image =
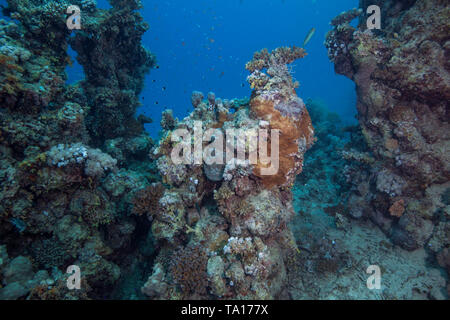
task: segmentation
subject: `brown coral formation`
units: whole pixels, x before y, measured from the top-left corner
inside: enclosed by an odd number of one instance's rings
[[[203,244],[195,244],[179,250],[175,252],[170,264],[170,272],[175,282],[185,294],[197,294],[202,295],[206,294],[207,282],[207,278],[206,271],[208,259]]]
[[[299,85],[292,80],[287,65],[300,58],[304,57],[306,53],[303,48],[294,47],[290,48],[284,47],[275,49],[271,54],[265,49],[255,54],[252,60],[245,67],[252,73],[248,78],[250,85],[255,88],[250,103],[250,109],[258,119],[268,122],[270,130],[279,130],[280,134],[279,143],[279,169],[277,174],[265,176],[261,174],[261,167],[267,166],[258,161],[255,174],[261,178],[267,187],[292,184],[292,178],[302,171],[303,153],[313,144],[313,129],[309,115],[303,102],[296,94],[295,89]],[[262,70],[267,69],[265,74]]]
[[[437,255],[450,245],[449,237],[437,232],[449,224],[449,205],[442,201],[449,188],[450,166],[450,128],[449,124],[450,76],[449,55],[450,9],[446,1],[361,1],[361,8],[377,3],[382,9],[382,30],[366,30],[366,16],[362,14],[358,30],[349,24],[357,12],[353,11],[334,20],[334,29],[328,33],[326,43],[330,59],[334,62],[336,72],[347,76],[356,83],[358,98],[358,117],[365,139],[376,158],[369,171],[353,173],[353,184],[366,184],[368,192],[356,196],[367,213],[396,243],[410,251],[426,245]],[[442,243],[435,249],[435,241]]]
[[[281,134],[279,141],[279,166],[278,173],[274,175],[261,175],[261,167],[268,167],[259,161],[255,169],[255,175],[261,178],[265,186],[269,188],[276,185],[285,185],[294,181],[292,180],[287,180],[291,177],[295,177],[295,175],[301,173],[303,158],[299,154],[299,140],[304,144],[303,148],[309,148],[313,140],[313,130],[310,118],[305,107],[301,112],[298,119],[283,116],[277,109],[271,101],[262,99],[258,97],[253,97],[250,103],[250,107],[257,117],[269,122],[271,130],[279,130]],[[273,142],[269,139],[269,143]]]
[[[160,183],[153,183],[153,184],[142,189],[137,191],[136,192],[132,201],[132,207],[131,211],[132,213],[140,216],[146,214],[150,216],[151,215],[156,213],[160,210],[159,205],[159,200],[163,194],[164,188]]]
[[[397,201],[389,208],[389,214],[390,212],[391,216],[397,217],[401,217],[405,210],[404,205],[404,201],[401,199]]]
[[[297,250],[288,223],[293,215],[291,187],[296,175],[301,172],[303,155],[313,142],[313,130],[308,113],[303,102],[295,93],[296,84],[292,79],[287,65],[305,54],[302,48],[278,48],[271,53],[264,50],[256,55],[246,67],[253,73],[247,78],[254,88],[251,100],[222,100],[209,93],[206,101],[202,93],[194,92],[191,99],[195,109],[189,116],[176,124],[176,129],[184,130],[189,150],[192,141],[200,140],[203,147],[224,138],[225,143],[214,149],[226,152],[231,145],[241,144],[245,160],[239,157],[233,148],[232,159],[226,159],[225,163],[209,162],[216,152],[203,154],[205,162],[197,163],[190,161],[175,164],[172,160],[172,150],[183,143],[175,137],[175,131],[166,131],[153,155],[157,160],[157,164],[167,186],[159,201],[160,211],[154,215],[152,231],[161,248],[152,272],[141,291],[152,298],[204,298],[263,299],[288,298],[286,260]],[[273,175],[260,175],[261,163],[252,163],[249,158],[253,147],[245,134],[262,130],[280,129],[280,168]],[[203,131],[213,129],[212,139],[205,139],[198,135],[199,130]],[[226,135],[229,131],[238,128],[243,131],[229,139]],[[208,283],[201,281],[205,269]],[[166,257],[178,256],[170,264]],[[184,153],[184,160],[191,158]],[[269,140],[269,149],[273,141]]]

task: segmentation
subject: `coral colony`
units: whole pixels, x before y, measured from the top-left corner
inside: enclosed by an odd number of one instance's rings
[[[110,0],[111,9],[99,9],[93,0],[54,1],[8,0],[3,12],[8,18],[0,22],[0,299],[448,299],[450,291],[450,138],[449,113],[450,87],[449,62],[450,7],[443,1],[360,0],[360,9],[350,10],[333,19],[324,44],[337,73],[344,75],[356,83],[358,124],[346,126],[319,101],[300,98],[302,93],[289,68],[293,62],[306,56],[306,49],[296,46],[257,51],[246,65],[251,98],[221,99],[213,93],[193,92],[190,99],[194,109],[179,121],[170,109],[163,112],[160,137],[155,142],[143,127],[152,120],[136,113],[146,74],[157,65],[155,56],[140,44],[148,26],[140,14],[140,0]],[[66,84],[65,68],[70,64],[69,45],[75,50],[86,77],[75,84]],[[382,30],[368,30],[366,8],[375,4],[381,8]],[[83,14],[81,21],[68,16],[78,13],[68,7],[77,6]],[[304,42],[305,47],[316,31],[313,27]]]
[[[194,139],[192,139],[190,132],[186,129],[177,129],[172,132],[172,142],[179,142],[173,148],[171,154],[171,159],[174,164],[199,165],[203,163],[207,165],[235,165],[238,163],[248,163],[248,165],[254,165],[258,164],[258,157],[260,162],[264,164],[270,164],[269,168],[261,168],[261,175],[273,175],[277,173],[279,168],[279,130],[275,129],[271,130],[270,139],[270,158],[268,155],[268,130],[259,128],[258,131],[255,129],[225,129],[225,136],[221,130],[209,128],[204,134],[202,127],[202,121],[194,121],[193,135]],[[203,148],[203,141],[211,142]],[[267,126],[268,122],[262,121],[260,125]],[[191,144],[192,140],[195,141],[192,149]],[[248,159],[245,158],[248,153]]]

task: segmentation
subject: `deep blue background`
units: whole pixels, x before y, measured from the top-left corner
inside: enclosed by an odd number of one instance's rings
[[[187,115],[187,110],[191,110],[190,93],[194,90],[215,92],[217,97],[229,98],[249,96],[251,92],[246,80],[248,74],[244,64],[251,59],[254,52],[263,48],[273,49],[279,46],[302,45],[304,38],[312,27],[316,27],[316,33],[306,47],[308,56],[294,63],[294,76],[301,83],[297,93],[304,99],[309,98],[320,99],[328,105],[329,109],[342,115],[345,121],[354,121],[355,107],[355,92],[353,83],[344,77],[336,75],[323,45],[325,34],[330,28],[329,21],[341,12],[358,6],[358,0],[195,0],[191,1],[181,0],[163,1],[143,0],[144,7],[142,11],[144,18],[150,25],[150,29],[145,35],[142,43],[157,56],[159,69],[152,70],[150,75],[146,78],[146,85],[142,97],[143,106],[139,111],[151,116],[155,121],[147,127],[152,136],[157,136],[161,112],[166,108],[173,109],[176,116],[182,118]],[[71,82],[83,76],[78,66],[68,69]],[[104,8],[109,6],[107,0],[98,0],[98,6]]]
[[[333,65],[329,62],[326,49],[323,45],[325,34],[330,28],[329,21],[341,12],[358,6],[358,0],[198,0],[192,1],[175,0],[171,1],[144,1],[144,19],[152,26],[144,37],[144,44],[156,54],[160,68],[152,71],[148,78],[144,95],[144,106],[142,110],[154,118],[156,123],[148,126],[153,136],[159,127],[159,115],[164,108],[171,108],[178,117],[183,118],[190,107],[190,93],[194,90],[215,92],[217,97],[228,98],[250,96],[251,91],[246,81],[248,73],[245,69],[245,63],[251,59],[254,52],[263,48],[273,49],[279,46],[302,45],[305,37],[313,26],[317,32],[306,47],[309,56],[294,63],[295,78],[302,84],[297,92],[304,99],[310,97],[323,100],[330,108],[350,120],[354,119],[356,97],[353,83],[344,77],[335,75]]]

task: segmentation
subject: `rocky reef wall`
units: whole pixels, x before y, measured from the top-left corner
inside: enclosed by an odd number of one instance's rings
[[[132,211],[134,193],[159,179],[154,164],[147,156],[154,143],[144,131],[143,124],[150,119],[134,118],[145,73],[156,63],[153,55],[141,46],[141,37],[146,28],[138,11],[139,1],[111,1],[112,9],[98,10],[94,1],[70,1],[83,9],[83,25],[72,38],[66,25],[68,1],[9,1],[4,11],[12,20],[0,20],[0,235],[0,298],[63,299],[109,298],[111,292],[132,262],[131,258],[143,254],[135,251],[136,241],[152,241],[146,237],[150,226],[147,220]],[[67,52],[69,41],[78,54],[79,62],[84,68],[86,80],[67,86],[65,69],[71,62]],[[69,291],[66,285],[66,268],[70,265],[78,265],[82,271],[82,290]]]
[[[450,135],[449,116],[450,86],[450,67],[449,63],[450,47],[450,9],[446,1],[378,1],[381,8],[382,30],[367,30],[365,12],[355,9],[344,13],[332,20],[333,30],[328,33],[325,44],[328,50],[330,60],[335,63],[335,71],[353,80],[356,84],[358,100],[357,105],[359,122],[365,139],[375,159],[368,170],[356,170],[350,173],[354,186],[354,192],[349,201],[349,212],[354,219],[370,218],[398,245],[408,250],[413,250],[424,247],[431,252],[441,266],[449,271],[450,224],[449,219]],[[351,27],[350,22],[360,16],[359,28]],[[377,1],[361,1],[360,5],[363,9]]]

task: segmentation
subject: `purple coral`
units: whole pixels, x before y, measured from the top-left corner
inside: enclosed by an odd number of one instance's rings
[[[300,117],[305,109],[305,105],[302,99],[296,96],[294,96],[291,100],[287,101],[280,102],[279,104],[275,105],[275,109],[276,109],[285,117],[291,117],[296,119],[300,118]]]

